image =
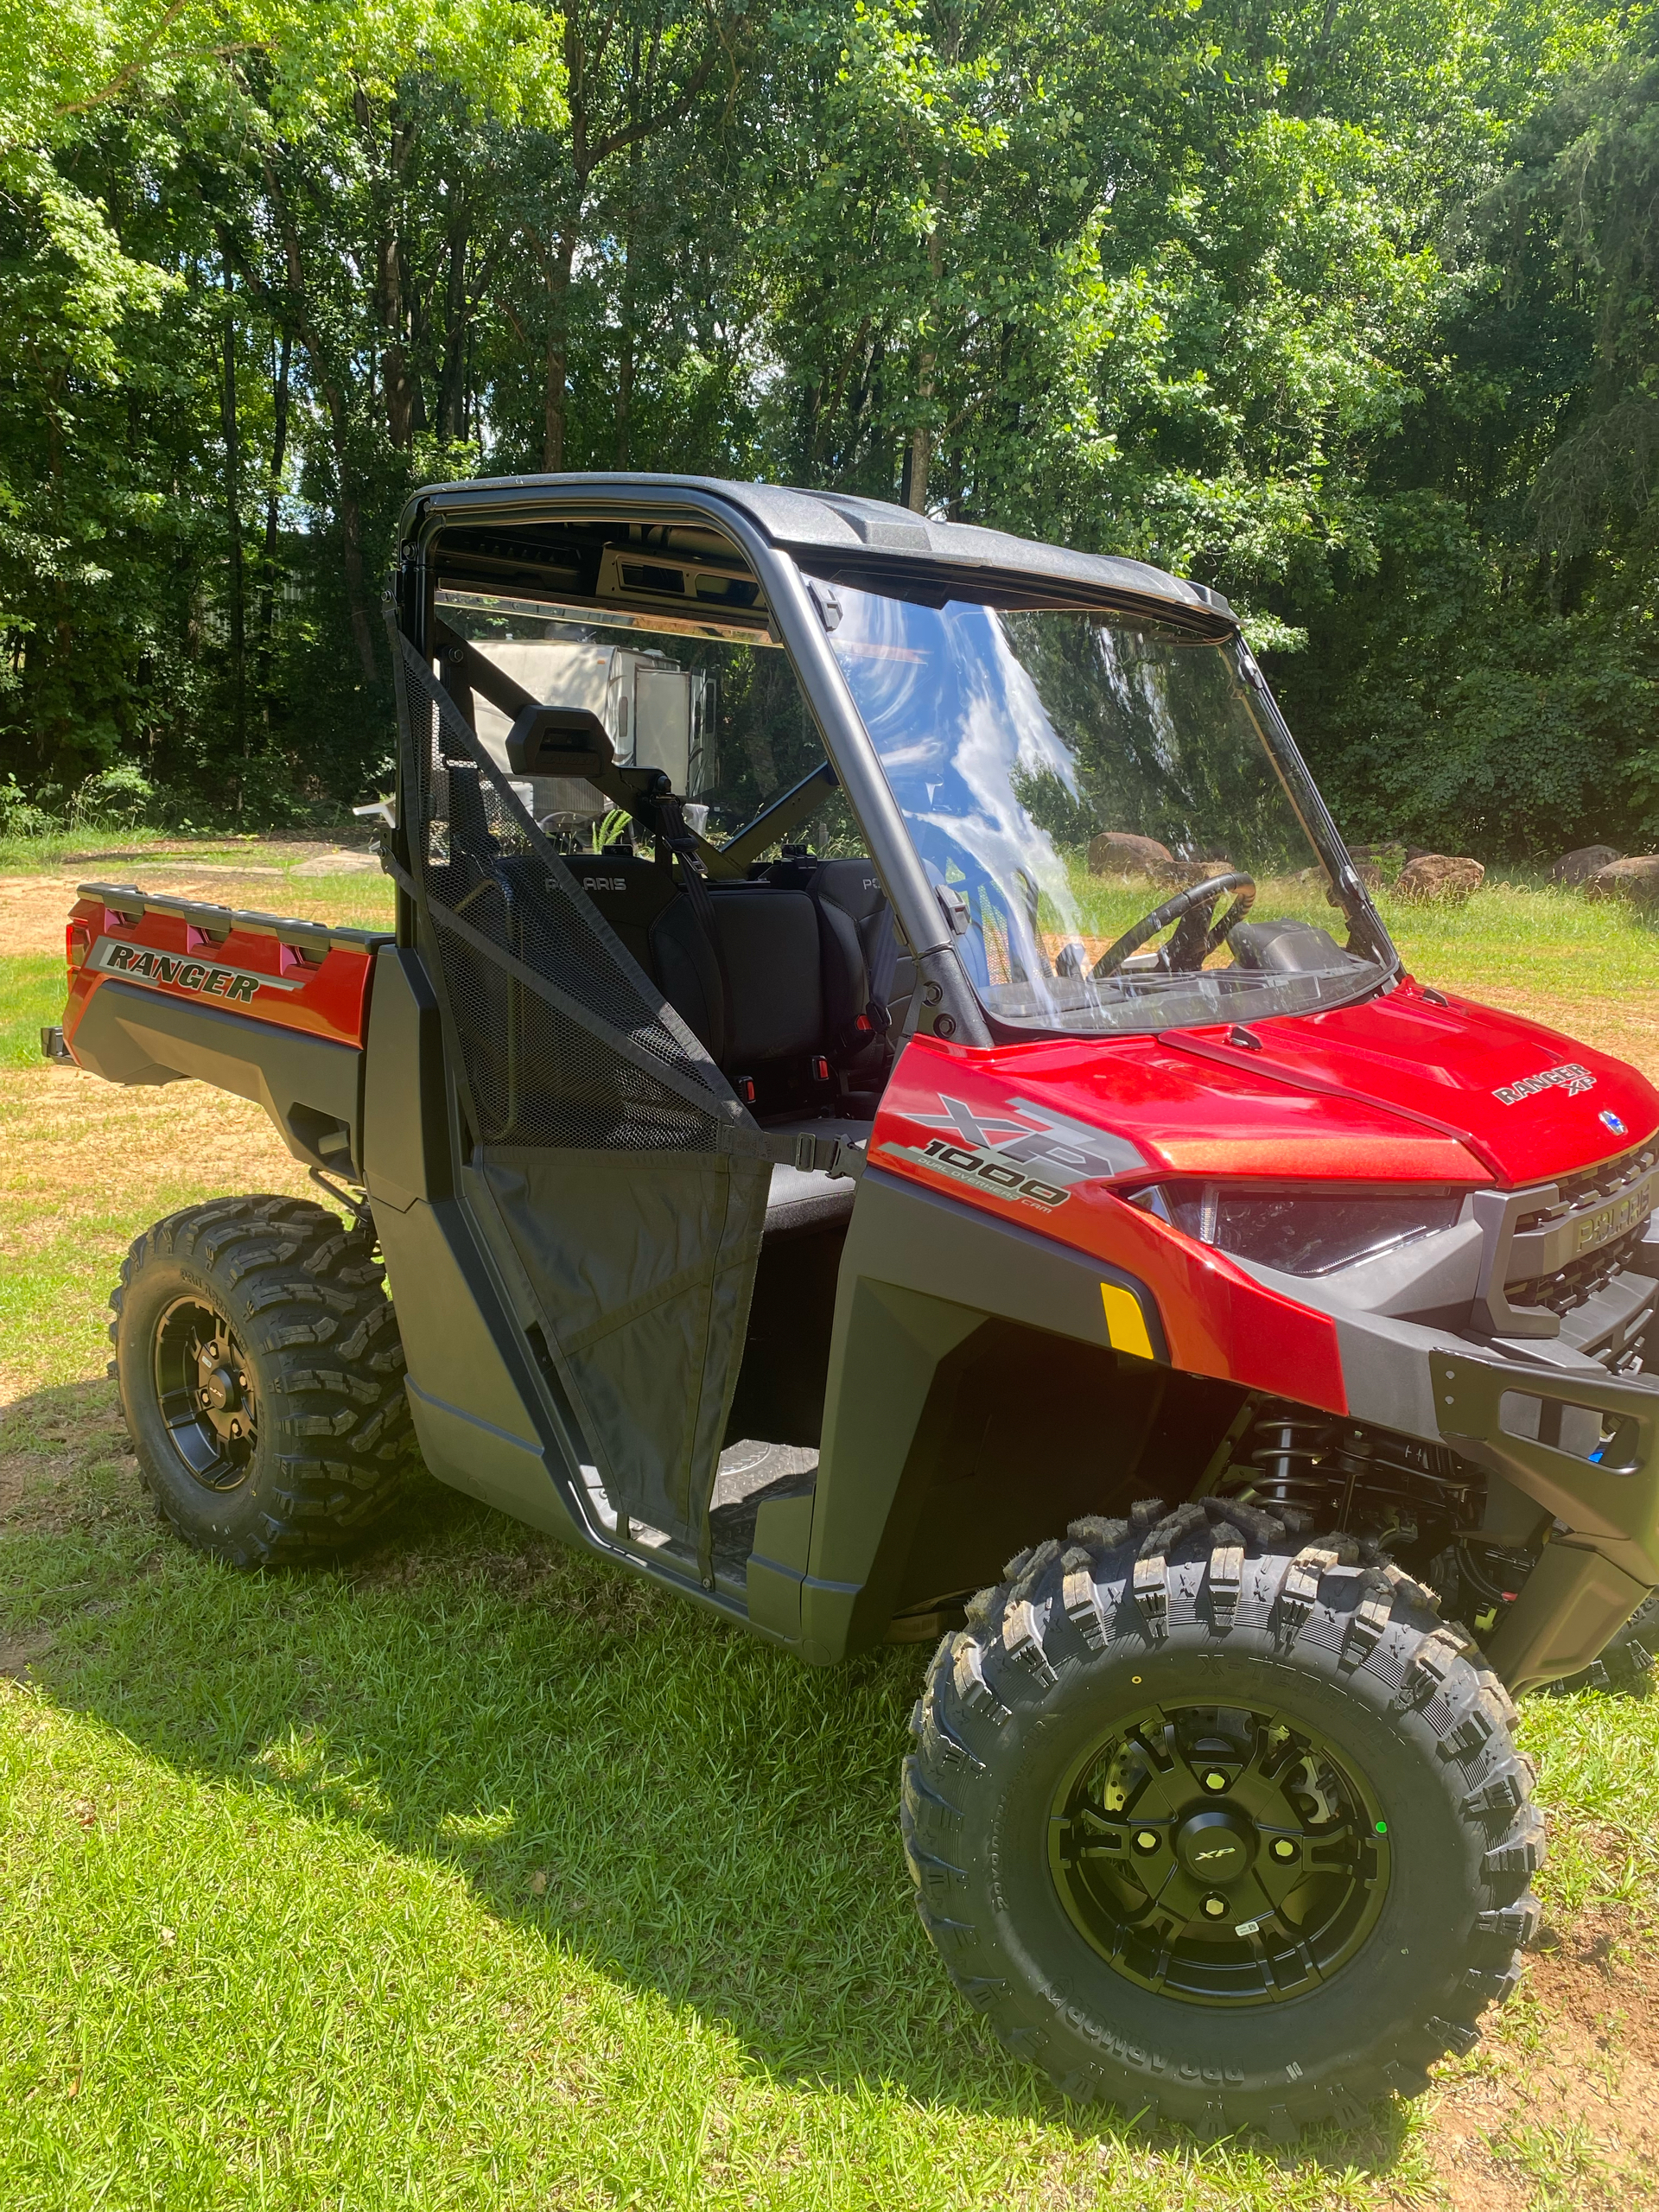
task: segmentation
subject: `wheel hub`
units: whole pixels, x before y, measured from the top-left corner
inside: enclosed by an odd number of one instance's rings
[[[161,1317],[155,1339],[156,1383],[163,1421],[176,1455],[195,1479],[215,1491],[236,1488],[248,1474],[257,1436],[257,1408],[245,1352],[225,1318],[197,1300],[179,1300]]]
[[[1251,1859],[1253,1840],[1228,1811],[1209,1808],[1185,1819],[1175,1834],[1175,1854],[1181,1866],[1193,1878],[1211,1886],[1225,1885],[1244,1872]]]
[[[1388,1830],[1365,1782],[1329,1742],[1274,1712],[1167,1703],[1148,1707],[1093,1744],[1070,1768],[1052,1801],[1049,1822],[1050,1868],[1066,1913],[1091,1947],[1128,1980],[1192,2002],[1274,2002],[1318,1984],[1354,1955],[1379,1916],[1389,1878]]]

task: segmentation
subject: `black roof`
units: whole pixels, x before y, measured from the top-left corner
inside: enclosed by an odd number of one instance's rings
[[[976,526],[934,520],[891,503],[844,493],[699,477],[631,472],[578,472],[556,474],[492,478],[425,487],[413,495],[404,513],[402,535],[410,538],[440,519],[445,510],[525,509],[537,493],[588,490],[608,500],[646,486],[658,493],[680,490],[735,508],[778,547],[816,561],[868,556],[925,560],[931,567],[979,571],[1081,588],[1086,593],[1168,604],[1171,609],[1230,625],[1234,619],[1228,601],[1214,591],[1134,559],[1083,553]]]

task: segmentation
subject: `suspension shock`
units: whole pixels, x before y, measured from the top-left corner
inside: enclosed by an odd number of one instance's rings
[[[1413,1529],[1420,1520],[1446,1533],[1471,1524],[1483,1478],[1446,1447],[1359,1423],[1340,1421],[1306,1408],[1281,1403],[1265,1407],[1248,1428],[1216,1484],[1217,1492],[1306,1515],[1309,1522],[1339,1530]]]

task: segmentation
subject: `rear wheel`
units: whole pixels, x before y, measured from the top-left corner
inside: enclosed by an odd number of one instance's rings
[[[321,1556],[362,1542],[391,1510],[412,1448],[401,1345],[369,1232],[308,1201],[255,1196],[217,1201],[171,1215],[134,1242],[111,1296],[115,1374],[142,1478],[164,1517],[186,1541],[233,1566],[249,1567]]]
[[[1354,2124],[1376,2096],[1420,2089],[1434,2059],[1473,2045],[1482,2009],[1510,1992],[1538,1913],[1527,1885],[1542,1855],[1542,1822],[1529,1800],[1533,1775],[1509,1734],[1514,1707],[1464,1635],[1438,1623],[1428,1594],[1391,1567],[1344,1566],[1333,1549],[1309,1545],[1294,1558],[1270,1516],[1229,1505],[1252,1529],[1213,1523],[1199,1506],[1137,1509],[1138,1528],[1090,1521],[1012,1565],[1010,1580],[974,1600],[966,1630],[942,1643],[930,1669],[902,1792],[905,1843],[923,1920],[957,1986],[1004,2043],[1051,2074],[1069,2094],[1184,2121],[1212,2133],[1253,2123],[1284,2137],[1322,2119]]]
[[[1589,1668],[1550,1686],[1554,1691],[1567,1692],[1587,1688],[1643,1696],[1649,1694],[1653,1688],[1656,1655],[1659,1655],[1659,1590],[1649,1594]]]

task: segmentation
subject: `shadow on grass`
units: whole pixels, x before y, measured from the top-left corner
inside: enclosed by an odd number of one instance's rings
[[[610,1567],[556,1547],[421,1477],[390,1540],[345,1567],[325,1573],[238,1576],[191,1553],[158,1525],[143,1497],[106,1383],[48,1390],[0,1410],[0,1629],[52,1699],[105,1723],[181,1774],[257,1785],[357,1826],[385,1847],[456,1867],[492,1912],[724,2027],[776,2078],[849,2092],[893,2087],[921,2102],[1115,2139],[1130,2124],[1072,2107],[994,2044],[949,1987],[912,1913],[895,1820],[897,1773],[924,1654],[885,1649],[827,1673],[811,1670]],[[1284,2163],[1388,2171],[1406,2133],[1397,2108],[1362,2135],[1307,2141]]]

